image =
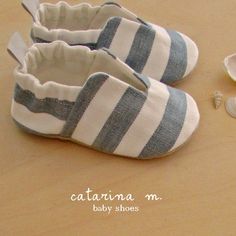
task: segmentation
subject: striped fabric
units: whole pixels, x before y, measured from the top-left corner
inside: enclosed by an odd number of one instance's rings
[[[117,56],[137,72],[145,75],[167,84],[173,84],[180,80],[191,72],[197,63],[198,55],[198,50],[194,42],[186,36],[176,31],[171,30],[167,30],[161,27],[152,24],[146,25],[135,22],[119,17],[114,17],[109,20],[100,35],[97,42],[97,49],[104,47],[109,49],[113,54]],[[121,47],[120,45],[125,45]]]
[[[31,91],[23,89],[17,84],[15,88],[14,99],[12,105],[12,115],[16,123],[24,127],[29,131],[42,135],[59,136],[76,141],[101,151],[118,155],[144,159],[157,157],[165,155],[176,149],[188,140],[197,126],[199,121],[199,115],[196,104],[190,96],[179,90],[165,86],[165,85],[150,79],[150,86],[145,93],[136,89],[128,84],[122,83],[117,79],[106,74],[99,73],[89,78],[89,79],[77,97],[75,101],[62,101],[55,98],[49,98],[39,99]]]
[[[137,72],[167,84],[174,84],[190,73],[196,65],[198,58],[198,49],[195,43],[187,36],[177,31],[165,29],[159,26],[144,21],[128,10],[116,3],[108,2],[99,6],[94,6],[84,3],[73,6],[69,6],[66,2],[60,2],[57,4],[40,4],[39,10],[34,14],[35,21],[32,28],[31,35],[34,42],[43,43],[48,43],[57,40],[63,40],[72,46],[81,45],[88,47],[93,50],[103,48],[103,47],[108,49]],[[80,16],[87,16],[74,21],[72,19]],[[64,27],[69,24],[69,28],[60,28],[60,24]],[[50,18],[57,19],[51,23]],[[93,20],[89,22],[91,15]],[[66,19],[61,23],[61,19]],[[61,18],[62,11],[64,15]]]
[[[20,46],[20,54],[15,54],[15,47],[8,47],[14,56],[20,55],[21,66],[17,67],[14,74],[16,82],[11,111],[12,116],[16,124],[28,132],[49,137],[58,137],[78,142],[103,152],[140,159],[146,159],[158,157],[171,153],[184,144],[192,135],[199,123],[199,113],[195,101],[187,94],[136,72],[130,67],[112,54],[107,50],[92,51],[84,47],[72,47],[61,41],[48,44],[37,44],[24,51]],[[50,69],[48,81],[44,76]],[[22,52],[27,51],[25,58],[21,58]],[[15,45],[18,37],[13,37],[12,41]],[[85,74],[81,73],[85,67]],[[69,57],[71,62],[66,63]],[[58,69],[63,69],[63,73]]]

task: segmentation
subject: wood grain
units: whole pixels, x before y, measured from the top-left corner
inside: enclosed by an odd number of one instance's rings
[[[89,235],[140,235],[181,236],[198,235],[209,236],[236,235],[236,153],[236,120],[227,115],[223,106],[217,111],[213,108],[211,97],[214,90],[221,90],[225,97],[236,95],[236,85],[223,72],[222,65],[223,57],[236,51],[235,8],[235,0],[200,0],[196,1],[179,0],[177,4],[175,0],[158,1],[154,0],[124,0],[119,2],[141,17],[158,24],[184,32],[196,41],[200,50],[200,60],[196,69],[187,80],[177,86],[191,94],[197,101],[201,115],[201,123],[198,130],[190,142],[178,152],[168,157],[150,161],[136,161],[103,154],[72,143],[38,137],[24,133],[15,127],[10,117],[10,106],[14,83],[12,72],[16,64],[6,53],[7,42],[14,31],[18,31],[28,40],[31,23],[31,18],[22,8],[19,1],[1,0],[0,17],[1,26],[0,43],[0,127],[1,131],[0,142],[0,235],[6,236],[15,235],[19,236],[50,235]],[[104,193],[110,190],[115,193],[132,193],[136,199],[133,203],[121,203],[128,206],[134,205],[139,207],[141,211],[134,213],[119,213],[113,212],[109,214],[92,212],[92,202],[70,202],[70,194],[83,192],[89,187],[98,193]],[[157,193],[164,199],[160,201],[146,201],[143,196],[148,193]],[[118,201],[106,203],[113,206],[120,205]],[[102,3],[97,0],[90,3]],[[74,4],[80,1],[69,1]]]

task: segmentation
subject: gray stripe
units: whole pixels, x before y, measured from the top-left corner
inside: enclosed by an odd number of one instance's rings
[[[100,88],[102,86],[109,76],[105,74],[100,73],[93,76],[89,78],[89,79],[79,94],[77,98],[74,106],[71,112],[61,133],[62,137],[71,137],[78,123],[82,117],[85,111],[96,94]]]
[[[113,5],[118,7],[121,8],[121,7],[118,3],[114,2],[107,2],[103,4],[102,3],[101,7],[107,5]]]
[[[149,88],[151,84],[149,78],[146,76],[142,74],[136,73],[135,71],[134,75],[136,78],[144,84],[146,88]]]
[[[161,155],[166,154],[174,145],[182,129],[184,122],[186,114],[187,106],[187,102],[185,93],[184,93],[179,90],[171,88],[168,88],[170,94],[169,98],[163,118],[159,126],[154,133],[138,157],[143,158],[148,158],[156,156],[157,157]]]
[[[115,35],[118,28],[121,22],[122,18],[120,17],[112,17],[114,18],[110,19],[104,28],[99,36],[97,43],[97,49],[102,48],[102,47],[109,48]]]
[[[151,27],[148,23],[141,19],[142,18],[137,17],[137,20],[141,23],[149,27]]]
[[[113,153],[128,130],[136,118],[140,111],[146,99],[145,95],[139,91],[133,88],[129,87],[123,95],[119,102],[110,116],[101,130],[94,142],[92,146],[104,152]]]
[[[141,73],[149,57],[150,53],[151,52],[155,36],[155,31],[151,28],[141,24],[136,34],[131,48],[128,56],[125,62],[133,69],[137,72]]]
[[[169,59],[167,66],[163,75],[161,79],[161,82],[168,84],[175,82],[183,77],[185,73],[187,66],[187,47],[185,42],[181,35],[178,32],[174,31],[166,30],[169,35],[171,39],[171,45]]]
[[[116,60],[118,58],[116,56],[109,51],[110,50],[106,48],[102,48],[103,52],[104,51],[110,56],[114,59]]]
[[[15,87],[14,98],[15,102],[25,106],[29,110],[32,112],[37,113],[47,113],[52,115],[61,120],[66,120],[70,113],[74,105],[74,102],[70,102],[65,100],[59,100],[55,98],[50,98],[38,99],[31,91],[22,89],[17,83]]]

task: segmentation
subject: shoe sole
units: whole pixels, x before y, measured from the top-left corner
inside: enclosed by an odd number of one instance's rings
[[[39,132],[31,130],[28,128],[22,125],[13,118],[13,120],[16,125],[19,129],[24,131],[27,133],[43,137],[53,139],[58,139],[64,141],[69,141],[75,143],[93,150],[98,151],[102,153],[117,156],[122,157],[139,160],[148,160],[157,159],[168,156],[176,152],[189,142],[192,137],[195,133],[199,126],[199,122],[189,138],[181,145],[169,152],[159,156],[154,156],[146,158],[139,158],[122,155],[101,151],[83,143],[78,141],[71,138],[66,138],[56,135],[49,135],[43,134]]]

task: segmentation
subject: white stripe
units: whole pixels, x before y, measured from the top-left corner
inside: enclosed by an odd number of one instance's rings
[[[133,157],[137,157],[143,149],[146,144],[149,140],[159,125],[163,117],[168,100],[169,96],[169,93],[166,86],[159,82],[150,79],[151,85],[149,90],[147,99],[135,121],[131,126],[126,134],[116,149],[114,153],[121,155],[127,155]]]
[[[64,29],[52,29],[50,30],[43,26],[36,23],[34,23],[32,28],[33,34],[36,37],[42,39],[46,41],[50,41],[60,40],[64,41],[69,44],[81,44],[92,43],[96,43],[100,34],[102,30],[100,29],[92,30],[94,29],[86,30],[75,31],[71,31]]]
[[[40,84],[39,80],[33,76],[29,74],[23,74],[16,71],[15,70],[15,75],[16,81],[20,86],[22,89],[31,91],[38,99],[43,99],[47,97],[52,98],[56,98],[60,100],[64,100],[68,101],[73,102],[75,101],[81,89],[81,87],[77,86],[69,86],[57,83],[50,81],[43,84],[44,85]]]
[[[197,63],[199,54],[198,49],[195,43],[187,36],[183,34],[179,33],[183,38],[186,44],[187,50],[187,67],[185,72],[184,77],[186,76],[193,70]]]
[[[94,141],[97,136],[107,120],[127,88],[127,86],[124,82],[117,81],[113,78],[109,77],[97,93],[93,100],[92,100],[78,124],[72,136],[72,138],[84,143],[84,144],[91,145]]]
[[[12,103],[11,112],[12,117],[18,122],[24,126],[34,131],[45,134],[60,134],[61,131],[66,121],[62,121],[53,116],[49,114],[43,113],[34,113],[30,111],[24,106],[18,103],[16,103],[13,99]]]
[[[126,19],[122,19],[120,24],[115,35],[115,36],[112,41],[110,48],[111,52],[118,56],[123,61],[125,61],[129,54],[131,48],[137,31],[140,26],[140,24],[138,24],[135,22],[130,22],[130,20],[128,25]]]
[[[199,122],[200,117],[198,109],[196,103],[193,99],[193,98],[186,94],[187,102],[187,110],[183,127],[179,136],[175,144],[170,151],[171,151],[177,148],[186,142],[188,138],[190,138],[193,133],[197,127]]]
[[[157,80],[161,79],[164,73],[169,60],[170,49],[171,45],[171,40],[168,34],[164,28],[152,24],[152,26],[156,31],[156,33],[152,49],[150,55],[146,64],[142,72],[144,74],[148,75],[153,78]]]

